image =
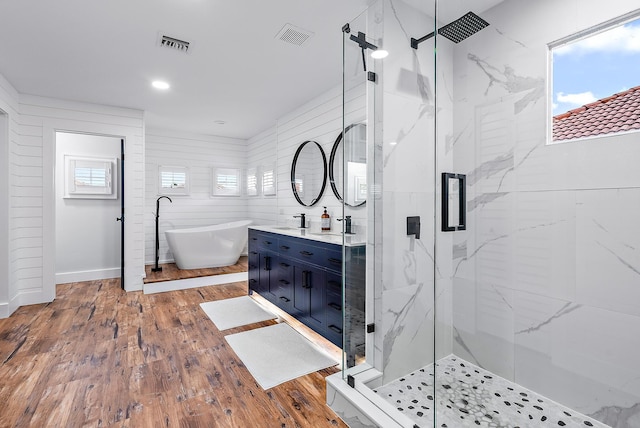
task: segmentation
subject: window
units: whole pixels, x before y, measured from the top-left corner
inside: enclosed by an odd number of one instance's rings
[[[240,196],[241,192],[240,177],[240,169],[232,168],[213,168],[213,183],[212,187],[214,196]]]
[[[117,199],[117,194],[112,182],[117,181],[116,166],[116,159],[102,158],[85,158],[65,155],[65,198]]]
[[[264,168],[262,175],[262,191],[263,195],[268,196],[272,196],[276,194],[275,169],[273,165],[271,165]]]
[[[552,76],[551,138],[553,142],[574,140],[640,130],[640,117],[635,106],[640,100],[640,20],[636,11],[635,15],[627,15],[551,44],[550,49]]]
[[[247,196],[254,196],[258,195],[258,173],[257,168],[248,168],[246,174],[246,192]]]
[[[189,171],[187,167],[173,166],[159,166],[159,171],[158,194],[165,195],[189,195]]]

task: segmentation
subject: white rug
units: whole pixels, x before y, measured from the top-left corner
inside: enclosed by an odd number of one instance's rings
[[[278,324],[226,336],[224,337],[261,387],[266,390],[285,382],[304,375],[338,364],[339,363],[321,351],[317,347],[287,324]]]
[[[206,314],[213,322],[220,331],[236,327],[277,318],[274,314],[264,309],[249,296],[243,296],[234,298],[202,303],[200,305]]]

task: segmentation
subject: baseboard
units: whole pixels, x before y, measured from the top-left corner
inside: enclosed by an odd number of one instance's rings
[[[121,270],[118,266],[118,268],[103,269],[71,272],[56,273],[56,284],[60,284],[73,282],[77,282],[115,278],[121,277]]]
[[[9,309],[9,303],[7,302],[0,302],[0,319],[8,318],[11,315]]]
[[[158,262],[158,264],[164,264],[171,263],[175,263],[175,261],[172,257],[171,259],[167,259],[163,260],[161,258]],[[151,260],[153,261],[147,261],[145,262],[145,266],[151,265],[155,265],[155,260]]]

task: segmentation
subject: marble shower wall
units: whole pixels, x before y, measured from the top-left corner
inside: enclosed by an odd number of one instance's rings
[[[411,49],[410,42],[411,37],[419,38],[433,30],[434,21],[425,10],[418,10],[408,2],[400,0],[381,0],[381,6],[373,20],[378,23],[378,41],[391,55],[377,65],[380,78],[376,93],[376,154],[376,171],[381,187],[381,196],[372,207],[368,217],[375,218],[377,257],[374,264],[376,325],[374,365],[384,373],[385,383],[433,362],[434,354],[434,319],[437,321],[438,357],[451,354],[451,315],[450,258],[445,258],[444,266],[437,266],[434,273],[434,224],[436,176],[435,157],[435,92],[433,40],[423,43],[418,50]],[[421,239],[406,235],[406,220],[408,216],[421,216]],[[452,115],[452,96],[442,100],[442,118]],[[434,318],[434,278],[438,286],[435,294],[438,301],[437,312]],[[440,54],[452,56],[451,47],[444,47]],[[444,151],[445,135],[436,142]]]
[[[453,80],[444,75],[438,83],[453,88],[455,118],[446,149],[452,151],[454,171],[468,174],[468,231],[454,234],[451,250],[453,277],[453,353],[489,370],[614,427],[640,427],[640,302],[640,181],[638,133],[547,146],[547,44],[638,8],[637,2],[626,0],[603,2],[595,0],[538,0],[534,2],[508,0],[481,14],[491,25],[453,48]]]

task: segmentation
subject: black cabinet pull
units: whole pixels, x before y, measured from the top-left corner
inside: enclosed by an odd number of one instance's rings
[[[327,260],[331,263],[337,264],[341,264],[343,262],[339,259],[334,258],[330,258]]]
[[[286,297],[282,296],[280,296],[279,299],[282,300],[286,303],[290,301],[290,299]]]
[[[327,305],[334,309],[339,311],[343,310],[342,309],[341,305],[339,305],[335,303],[330,303]]]
[[[280,279],[279,282],[286,285],[290,284],[290,282],[286,280],[282,279]]]
[[[264,270],[269,271],[271,270],[271,258],[270,256],[266,256],[264,257],[265,261],[265,265]]]
[[[291,248],[288,246],[283,245],[279,247],[281,248],[280,249],[284,250],[288,250]]]
[[[254,251],[253,251],[249,252],[253,255],[257,255],[259,253]]]
[[[250,279],[249,282],[252,283],[252,284],[258,282],[254,279]]]
[[[339,334],[341,334],[342,333],[342,329],[334,325],[329,325],[328,328],[333,331]]]
[[[310,289],[312,288],[311,281],[311,271],[306,271],[306,270],[302,272],[302,288],[306,289]]]
[[[273,243],[269,241],[264,241],[262,242],[266,245],[270,245]]]
[[[281,262],[280,265],[282,267],[286,268],[290,267],[290,265],[286,263]]]
[[[312,256],[313,254],[313,253],[306,251],[300,251],[300,255],[301,254],[305,256]]]
[[[255,237],[252,237],[251,240],[255,241],[259,240]]]

